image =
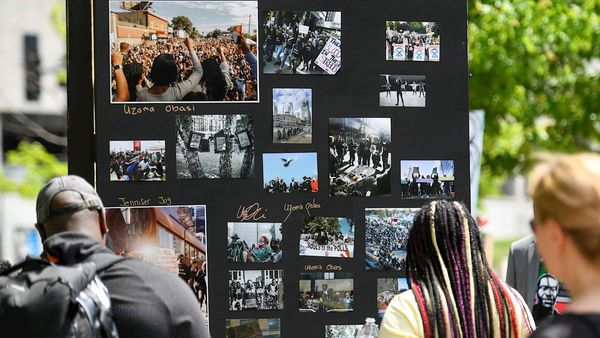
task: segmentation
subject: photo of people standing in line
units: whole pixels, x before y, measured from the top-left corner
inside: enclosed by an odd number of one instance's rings
[[[426,107],[426,97],[425,76],[415,75],[399,75],[381,74],[380,79],[379,102],[381,107],[392,107],[396,106],[405,107]]]
[[[434,199],[438,198],[447,199],[455,198],[454,179],[454,160],[401,160],[401,198],[406,199]]]
[[[401,61],[428,61],[435,62],[440,61],[440,33],[439,24],[432,22],[386,21],[386,60]]]
[[[255,310],[282,310],[284,305],[283,300],[283,270],[229,270],[229,311]]]

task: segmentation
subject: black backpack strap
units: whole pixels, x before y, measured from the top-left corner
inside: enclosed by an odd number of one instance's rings
[[[96,272],[100,273],[110,267],[119,262],[130,259],[132,257],[120,256],[113,253],[106,252],[97,253],[92,255],[85,260],[90,261],[96,263]]]

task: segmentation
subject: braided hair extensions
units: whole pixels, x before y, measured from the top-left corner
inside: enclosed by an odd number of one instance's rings
[[[412,288],[422,319],[425,337],[456,338],[498,337],[507,338],[518,337],[518,317],[510,294],[511,290],[504,286],[488,265],[476,224],[462,203],[441,200],[428,203],[415,215],[413,227],[410,231],[407,253],[407,263],[408,273],[412,280]]]

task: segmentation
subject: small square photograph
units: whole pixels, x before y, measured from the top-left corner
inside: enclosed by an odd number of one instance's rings
[[[389,195],[391,191],[390,171],[391,165],[391,118],[361,118],[356,117],[352,118],[329,118],[329,161],[330,196],[346,197],[351,196],[368,197],[382,195]]]
[[[400,165],[401,167],[401,198],[406,199],[451,199],[455,197],[454,176],[454,160],[402,160]]]
[[[300,273],[299,288],[299,294],[300,312],[349,312],[353,311],[353,303],[354,285],[353,274],[348,272],[305,272]]]
[[[254,318],[250,319],[226,319],[226,338],[281,338],[281,324],[280,318]]]
[[[162,268],[183,279],[191,288],[204,314],[208,320],[208,295],[207,236],[206,205],[182,205],[180,206],[159,206],[120,208],[106,208],[106,223],[108,227],[107,242],[111,242],[111,249],[121,256],[132,257]]]
[[[367,208],[365,211],[365,228],[366,266],[367,270],[396,271],[406,271],[406,261],[407,247],[409,232],[412,227],[414,216],[420,208]]]
[[[166,181],[165,148],[165,140],[132,140],[130,141],[109,141],[109,168],[110,181]]]
[[[282,310],[284,304],[283,295],[283,270],[229,270],[229,311],[255,310]]]
[[[303,144],[308,144],[312,143],[312,89],[308,88],[273,88],[273,143]]]
[[[396,21],[386,21],[386,60],[401,61],[427,61],[436,62],[440,61],[440,32],[439,25],[434,22],[418,22]]]
[[[264,190],[269,193],[318,192],[318,182],[317,153],[311,152],[306,153],[267,153],[263,154],[263,170]]]
[[[257,56],[258,52],[258,1],[118,1],[110,0],[109,5],[109,31],[111,72],[110,85],[112,103],[136,102],[140,103],[185,101],[192,102],[258,102]]]
[[[358,334],[364,325],[360,324],[358,325],[326,325],[325,334],[325,338],[354,338],[358,337]]]
[[[408,278],[404,277],[398,278],[381,278],[377,279],[377,303],[378,317],[383,319],[387,307],[394,297],[399,294],[409,289],[409,283]]]
[[[313,74],[336,75],[341,67],[341,12],[329,11],[267,11],[264,16],[265,20],[262,33],[265,38],[263,48],[263,73],[268,74]]]
[[[305,256],[339,258],[354,258],[354,236],[355,224],[353,219],[338,217],[307,217],[301,227],[299,254]]]
[[[393,107],[397,106],[402,107],[426,107],[426,99],[425,76],[417,75],[402,75],[380,74],[380,81],[379,102],[381,107]]]
[[[280,262],[282,258],[282,251],[281,247],[282,237],[282,227],[281,223],[244,223],[229,222],[228,228],[227,261],[232,262],[259,263],[271,262],[276,263]]]
[[[176,115],[176,122],[177,142],[176,149],[176,166],[178,179],[222,179],[231,178],[236,179],[253,178],[255,169],[254,156],[254,137],[253,118],[249,115]]]

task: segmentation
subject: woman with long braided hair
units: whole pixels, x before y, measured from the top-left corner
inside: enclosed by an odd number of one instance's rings
[[[407,272],[412,282],[411,289],[395,297],[388,307],[381,325],[380,338],[396,337],[457,338],[461,337],[476,338],[508,338],[527,337],[536,327],[524,301],[518,293],[500,280],[488,265],[480,238],[479,231],[472,217],[462,203],[440,200],[427,203],[416,213],[412,229],[409,234],[407,260]]]

